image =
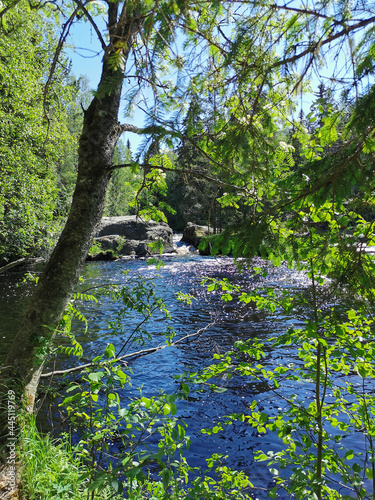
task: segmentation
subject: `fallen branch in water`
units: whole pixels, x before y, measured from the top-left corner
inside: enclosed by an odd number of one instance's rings
[[[147,355],[168,347],[173,347],[185,340],[191,338],[201,335],[205,331],[216,323],[216,317],[213,322],[200,329],[196,332],[192,334],[188,334],[176,341],[169,344],[161,345],[151,348],[142,350],[127,354],[116,359],[113,361],[120,362],[126,359]],[[84,369],[96,365],[96,363],[91,362],[86,364],[64,370],[60,370],[44,373],[39,377],[44,378],[50,377],[54,375],[63,375],[65,374],[83,370]]]
[[[0,268],[0,274],[27,261],[29,259],[25,258],[21,258],[17,260],[7,264],[4,266]]]

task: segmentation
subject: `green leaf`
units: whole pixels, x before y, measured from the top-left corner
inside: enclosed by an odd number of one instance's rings
[[[372,481],[374,476],[373,477],[373,472],[372,468],[366,468],[365,473],[366,473],[366,477],[371,481]]]
[[[105,475],[104,475],[98,479],[95,480],[89,484],[88,489],[89,492],[92,492],[100,488],[105,484],[107,479]]]
[[[181,388],[184,394],[187,395],[190,393],[190,387],[186,384],[181,384]]]
[[[349,321],[350,320],[354,320],[356,317],[356,311],[352,310],[349,310],[347,313]]]
[[[170,403],[171,413],[172,415],[176,415],[177,411],[177,408],[175,404],[174,403]]]
[[[122,493],[124,488],[122,482],[118,480],[112,480],[110,484],[111,484],[111,486],[114,490],[116,493],[120,494]]]
[[[115,348],[113,344],[108,344],[105,350],[105,355],[107,358],[114,357],[115,355]]]
[[[211,390],[212,388],[213,392],[220,393],[222,393],[227,391],[227,388],[214,385],[211,385]]]
[[[105,373],[103,372],[90,372],[88,375],[88,379],[95,382],[98,382],[104,377]]]
[[[362,468],[360,464],[356,463],[355,462],[352,466],[353,471],[357,473],[361,473],[362,472]]]
[[[162,481],[165,492],[167,490],[172,476],[171,472],[168,468],[164,468],[160,473],[161,478],[162,476]]]

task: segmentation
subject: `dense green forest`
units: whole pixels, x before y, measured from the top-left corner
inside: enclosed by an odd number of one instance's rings
[[[374,332],[375,258],[369,249],[375,247],[374,154],[375,150],[374,17],[371,2],[272,3],[267,1],[150,0],[46,2],[0,1],[0,267],[23,257],[43,256],[47,259],[1,373],[1,415],[3,440],[9,438],[9,408],[18,410],[19,446],[18,462],[24,461],[24,491],[28,498],[148,498],[195,499],[254,498],[253,479],[219,464],[216,456],[208,463],[208,472],[191,480],[192,470],[184,458],[185,431],[175,418],[177,399],[189,399],[190,384],[209,384],[215,390],[217,377],[236,375],[265,381],[276,394],[285,379],[311,383],[311,402],[287,399],[288,410],[271,419],[253,403],[246,413],[226,416],[226,426],[239,421],[262,432],[275,431],[283,444],[282,450],[266,455],[258,449],[255,459],[266,462],[274,475],[275,487],[267,493],[272,498],[324,499],[343,498],[375,499],[375,369]],[[301,328],[291,327],[267,346],[259,340],[236,343],[230,353],[215,355],[212,366],[181,381],[179,393],[135,400],[123,408],[117,390],[130,382],[131,373],[123,368],[112,344],[83,371],[79,383],[68,389],[63,404],[68,415],[85,429],[84,438],[73,451],[63,442],[57,445],[39,435],[31,415],[45,358],[60,344],[61,335],[72,343],[64,352],[81,358],[83,354],[71,328],[73,318],[84,320],[79,310],[78,300],[97,300],[93,295],[75,295],[75,288],[101,217],[136,213],[167,221],[180,232],[188,221],[209,225],[217,232],[208,243],[212,253],[229,254],[243,263],[257,256],[304,271],[310,280],[309,297],[277,294],[271,289],[247,293],[225,280],[208,280],[204,285],[227,301],[236,300],[260,309],[296,311],[303,319]],[[72,74],[66,43],[71,28],[87,22],[101,45],[101,80],[95,90],[84,76]],[[129,310],[144,314],[143,324],[155,310],[169,316],[165,306],[144,282],[100,292]],[[99,463],[120,425],[130,429],[135,425],[118,465],[104,469]],[[282,365],[270,371],[264,363],[267,347],[295,345],[301,362],[298,368]],[[133,443],[138,432],[159,432],[159,453],[148,453]],[[360,435],[366,446],[363,455],[339,448],[345,434]],[[126,117],[141,109],[145,124],[121,123],[120,108]],[[152,481],[145,472],[150,462],[157,464],[159,481]],[[342,293],[351,298],[351,309],[343,310],[336,298]],[[143,136],[140,147],[133,152],[129,140],[130,133]],[[293,467],[288,478],[281,474],[286,467]]]

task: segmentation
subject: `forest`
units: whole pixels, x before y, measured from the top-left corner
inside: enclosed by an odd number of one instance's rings
[[[364,1],[174,0],[47,0],[0,0],[0,278],[16,260],[44,257],[44,271],[28,278],[31,292],[9,345],[0,354],[1,493],[6,498],[45,499],[249,499],[254,498],[375,499],[375,251],[375,85],[375,19],[373,3]],[[126,363],[140,348],[154,352],[160,340],[146,330],[155,317],[163,326],[163,348],[176,349],[209,332],[210,323],[191,333],[174,331],[168,301],[158,296],[154,283],[128,272],[123,285],[82,286],[85,262],[102,216],[133,215],[166,222],[179,233],[188,222],[210,226],[214,233],[201,244],[210,257],[227,256],[245,278],[234,281],[223,275],[202,276],[202,287],[225,307],[240,306],[246,311],[288,318],[283,332],[238,338],[224,351],[215,346],[208,362],[198,369],[175,375],[176,392],[128,395],[135,372]],[[180,417],[183,402],[193,407],[196,393],[206,390],[220,397],[230,380],[263,385],[269,397],[281,402],[277,411],[268,413],[255,397],[244,409],[224,414],[200,431],[204,436],[225,435],[229,427],[252,429],[256,436],[273,435],[279,444],[273,450],[253,449],[251,461],[265,463],[271,477],[268,487],[244,470],[233,468],[227,454],[212,453],[203,472],[188,461],[189,427]],[[124,345],[111,341],[96,355],[85,353],[78,333],[79,327],[90,337],[90,323],[84,314],[90,304],[113,304],[108,327],[116,338],[127,336]],[[84,24],[100,45],[100,82],[94,89],[86,76],[72,73],[71,53],[77,49],[74,34]],[[60,415],[70,428],[55,440],[38,427],[36,414],[46,392],[54,393]],[[301,273],[307,284],[302,291],[265,284],[271,267]],[[270,352],[295,353],[295,362],[269,364]],[[182,309],[191,307],[196,299],[187,289],[175,293]],[[69,369],[47,368],[58,356],[71,359]],[[161,254],[148,262],[163,276],[165,260]],[[359,443],[359,449],[346,446],[348,436]],[[138,147],[131,146],[133,136],[141,137]],[[44,381],[52,374],[58,388]]]

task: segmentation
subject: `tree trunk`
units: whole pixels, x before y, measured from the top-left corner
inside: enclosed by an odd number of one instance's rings
[[[128,22],[120,31],[117,22],[117,4],[109,3],[108,22],[110,43],[104,56],[101,80],[99,86],[100,95],[95,96],[84,115],[83,128],[79,143],[78,174],[70,212],[65,226],[54,250],[31,298],[21,326],[8,354],[6,364],[16,370],[23,384],[28,407],[32,411],[39,379],[48,345],[54,334],[73,292],[92,242],[95,230],[102,217],[108,184],[110,179],[110,168],[115,146],[123,130],[118,121],[118,114],[122,87],[123,75],[119,69],[113,70],[107,62],[115,41],[121,39],[127,41],[128,52],[135,34],[140,27]],[[103,86],[108,87],[109,82],[112,82],[110,92],[101,97]]]

